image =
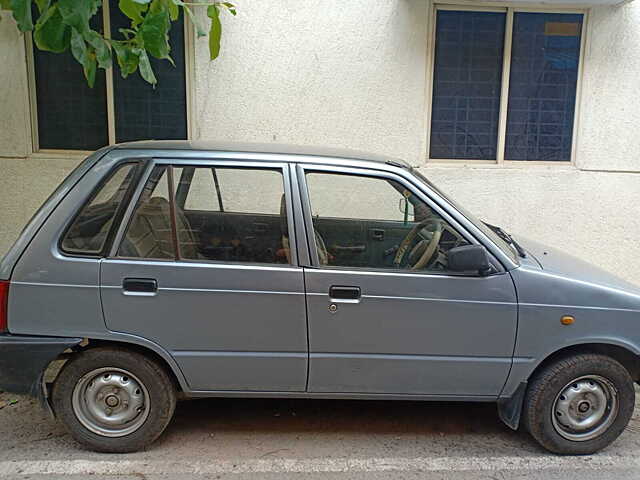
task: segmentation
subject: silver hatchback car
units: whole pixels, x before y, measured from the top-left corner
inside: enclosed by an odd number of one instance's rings
[[[561,454],[588,454],[607,446],[621,434],[631,417],[635,403],[634,382],[640,379],[640,290],[578,259],[509,234],[472,216],[402,161],[347,152],[181,142],[139,142],[102,149],[81,163],[42,206],[0,263],[0,390],[37,395],[83,445],[102,452],[130,452],[153,443],[170,421],[178,398],[227,396],[436,400],[497,402],[500,418],[511,428],[525,427],[544,448]]]

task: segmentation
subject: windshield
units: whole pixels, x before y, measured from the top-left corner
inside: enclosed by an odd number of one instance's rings
[[[517,253],[514,247],[501,238],[497,233],[490,228],[481,220],[449,197],[425,177],[415,168],[411,168],[410,170],[415,176],[449,203],[463,215],[488,237],[503,251],[508,255],[510,259],[516,263],[519,263],[517,259]]]

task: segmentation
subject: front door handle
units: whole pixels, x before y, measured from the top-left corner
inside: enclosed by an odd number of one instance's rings
[[[124,278],[122,286],[125,295],[151,296],[157,294],[158,285],[156,279],[144,278]]]
[[[331,301],[335,301],[340,302],[340,301],[355,302],[359,301],[361,297],[361,291],[360,287],[354,286],[331,286],[329,290],[329,294]]]

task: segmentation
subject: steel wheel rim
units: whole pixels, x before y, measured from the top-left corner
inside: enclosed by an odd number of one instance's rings
[[[597,437],[607,430],[616,419],[619,408],[619,401],[617,391],[613,383],[603,377],[596,375],[589,375],[576,378],[563,387],[555,398],[551,414],[553,425],[558,434],[571,441],[587,441]]]
[[[128,435],[138,430],[144,423],[148,417],[150,409],[149,394],[144,384],[133,374],[123,369],[112,367],[106,367],[91,371],[83,376],[77,383],[72,394],[72,407],[77,418],[84,427],[96,434],[106,437],[120,437]]]

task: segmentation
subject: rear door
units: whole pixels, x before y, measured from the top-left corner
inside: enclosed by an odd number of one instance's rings
[[[305,220],[312,249],[313,265],[305,270],[309,332],[310,367],[308,391],[315,392],[406,394],[481,397],[494,397],[498,395],[507,377],[511,364],[516,331],[517,307],[514,287],[509,275],[500,269],[490,276],[480,276],[475,272],[461,274],[448,271],[446,253],[453,247],[477,242],[450,216],[404,178],[382,171],[317,165],[297,168],[306,209]],[[331,222],[349,224],[345,231],[367,229],[373,224],[385,231],[402,232],[404,238],[415,226],[425,223],[398,263],[398,248],[394,248],[390,260],[383,250],[374,248],[380,241],[370,234],[357,238],[357,245],[351,245],[348,234],[341,241],[343,247],[363,245],[369,254],[366,265],[332,254],[331,242],[322,237],[339,234],[325,230]],[[405,198],[413,208],[398,209],[399,205],[406,205]],[[327,246],[325,256],[321,242]]]
[[[192,390],[304,391],[307,377],[307,332],[302,270],[298,265],[291,216],[291,197],[288,167],[282,164],[197,161],[188,165],[169,161],[154,161],[128,212],[129,221],[121,227],[110,256],[101,263],[101,288],[105,318],[109,329],[145,338],[167,350],[180,366]],[[215,169],[218,182],[209,182]],[[238,217],[244,219],[242,225],[236,225]]]

